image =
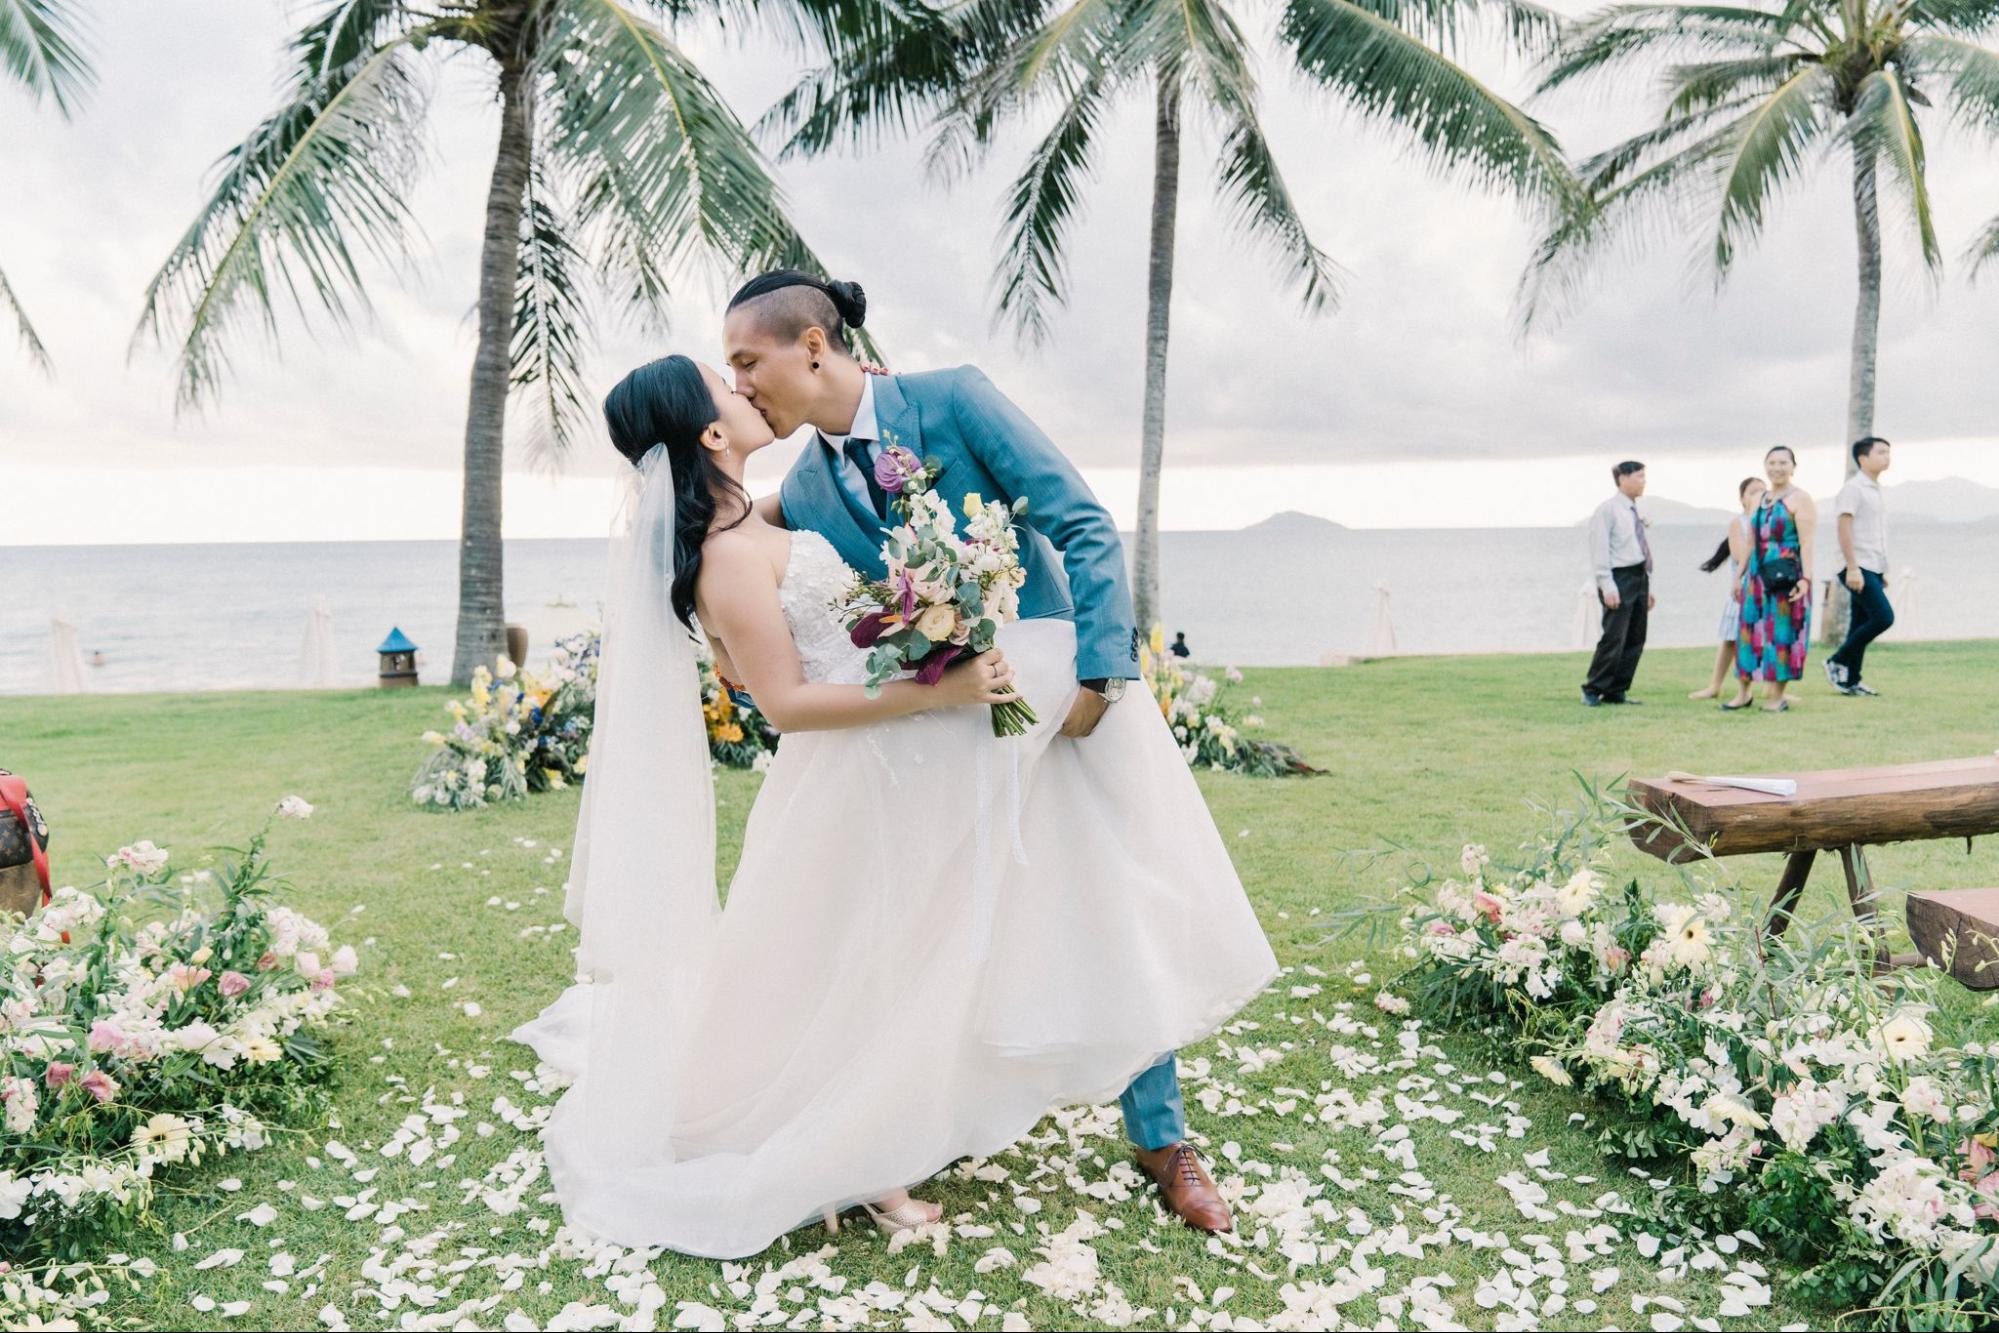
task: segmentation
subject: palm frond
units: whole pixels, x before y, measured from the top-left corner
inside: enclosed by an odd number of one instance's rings
[[[1776,51],[1794,27],[1782,15],[1745,7],[1648,3],[1608,6],[1575,25],[1543,72],[1539,88],[1543,92],[1585,79],[1614,72],[1640,55],[1657,57],[1726,55],[1747,56]]]
[[[1223,199],[1230,209],[1232,221],[1243,230],[1266,238],[1274,249],[1280,278],[1298,286],[1305,310],[1314,313],[1337,309],[1345,270],[1315,245],[1294,203],[1252,107],[1247,114],[1240,114],[1224,135],[1219,171]]]
[[[1887,164],[1900,186],[1916,228],[1924,263],[1933,270],[1941,265],[1941,252],[1936,236],[1926,176],[1924,143],[1906,90],[1897,71],[1892,67],[1874,71],[1860,84],[1854,110],[1842,131],[1857,153]]]
[[[65,118],[73,113],[95,78],[82,49],[81,23],[66,0],[0,0],[0,69],[26,89],[37,102],[47,97]]]
[[[177,341],[177,398],[182,407],[196,405],[217,389],[226,367],[225,338],[247,316],[275,331],[275,296],[284,292],[303,314],[319,308],[339,321],[348,318],[350,303],[366,301],[353,251],[356,244],[389,260],[407,255],[411,220],[406,201],[422,155],[420,135],[425,96],[410,59],[409,34],[296,89],[296,96],[222,159],[218,181],[198,215],[148,285],[134,346],[146,339]]]
[[[1540,123],[1446,57],[1352,0],[1287,0],[1280,25],[1280,38],[1303,74],[1339,94],[1365,117],[1409,135],[1432,167],[1467,177],[1481,185],[1503,187],[1562,209],[1578,205],[1580,188],[1553,135]]]
[[[1999,216],[1995,216],[1983,229],[1966,252],[1966,258],[1974,274],[1981,272],[1986,264],[1999,259]]]
[[[522,223],[513,335],[510,350],[510,386],[520,396],[533,391],[536,411],[526,443],[528,456],[553,468],[565,456],[590,410],[582,374],[583,351],[590,337],[591,321],[587,299],[589,266],[587,258],[572,239],[570,225],[541,162],[531,165]]]
[[[20,303],[4,272],[0,270],[0,307],[12,315],[20,341],[30,362],[46,374],[52,374],[53,368],[51,359]]]
[[[333,76],[338,70],[360,60],[392,38],[409,20],[404,0],[325,0],[315,15],[288,42],[293,64],[293,78],[304,86]]]
[[[1658,144],[1682,137],[1695,119],[1691,117],[1665,131],[1642,135],[1584,165],[1592,188],[1587,206],[1560,214],[1537,243],[1535,254],[1522,275],[1516,301],[1524,330],[1564,316],[1584,297],[1591,276],[1601,271],[1605,256],[1613,251],[1632,259],[1683,230],[1691,216],[1689,183],[1712,172],[1712,162],[1729,148],[1739,133],[1739,123],[1730,120],[1636,170],[1631,170]]]
[[[950,181],[968,172],[991,142],[996,128],[1035,107],[1053,104],[1059,121],[1073,89],[1088,85],[1106,102],[1116,90],[1153,76],[1160,60],[1156,51],[1134,49],[1140,33],[1156,27],[1156,7],[1123,0],[1072,0],[1042,24],[1017,34],[981,62],[971,66],[955,92],[941,106],[933,122],[933,136],[925,155],[926,167],[934,177]]]
[[[1686,115],[1774,92],[1795,72],[1798,66],[1812,57],[1794,51],[1760,54],[1674,66],[1666,71],[1665,82],[1669,96],[1666,113],[1669,117]]]
[[[832,46],[827,62],[806,72],[757,124],[759,135],[782,140],[778,160],[819,153],[841,146],[868,147],[887,134],[909,135],[960,93],[973,72],[987,67],[1042,24],[1055,0],[953,0],[948,3],[906,4],[902,20],[861,41]]]
[[[1906,39],[1901,49],[1901,63],[1910,70],[1910,81],[1928,90],[1934,100],[1947,103],[1954,121],[1983,136],[1999,135],[1999,53],[1956,35],[1922,32]]]
[[[1224,128],[1218,170],[1222,196],[1234,226],[1273,245],[1281,278],[1299,285],[1305,310],[1316,313],[1337,306],[1342,270],[1312,240],[1264,134],[1258,111],[1259,96],[1247,40],[1226,10],[1208,0],[1185,0],[1173,11],[1181,26],[1172,50],[1154,56],[1163,66],[1178,68],[1189,89],[1204,98]]]
[[[1976,36],[1987,34],[1999,25],[1999,0],[1910,0],[1908,8],[1908,22],[1913,27],[1951,35]]]
[[[1738,122],[1729,148],[1716,158],[1719,203],[1713,248],[1716,280],[1725,277],[1740,246],[1760,234],[1774,190],[1799,178],[1807,164],[1807,153],[1814,140],[1828,128],[1826,106],[1834,75],[1824,65],[1806,64]]]
[[[705,75],[659,26],[616,0],[558,0],[545,46],[551,103],[546,147],[559,170],[580,183],[581,217],[626,276],[638,279],[629,296],[643,306],[663,295],[665,278],[698,261],[727,274],[781,265],[826,270],[786,213],[783,195],[747,129]]]
[[[1049,309],[1065,301],[1067,276],[1063,245],[1078,208],[1082,185],[1092,169],[1096,136],[1113,76],[1107,66],[1081,81],[1064,100],[1054,123],[1037,145],[1009,190],[1003,219],[1001,254],[995,272],[996,318],[1011,324],[1018,339],[1027,344],[1039,343],[1047,337]]]

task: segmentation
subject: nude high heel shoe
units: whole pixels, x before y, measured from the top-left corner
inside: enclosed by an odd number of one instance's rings
[[[943,1211],[941,1205],[907,1197],[904,1202],[893,1207],[882,1207],[863,1200],[859,1205],[868,1217],[885,1233],[891,1234],[933,1224],[941,1220]],[[822,1211],[828,1233],[837,1233],[840,1225],[838,1209],[828,1207]]]

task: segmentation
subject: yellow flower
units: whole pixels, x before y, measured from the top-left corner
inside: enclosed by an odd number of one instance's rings
[[[963,514],[968,520],[976,518],[983,507],[983,501],[977,492],[967,492],[964,497],[962,503]]]
[[[573,765],[576,772],[580,775],[587,773],[588,761],[588,753],[577,759]]]
[[[733,743],[740,742],[744,737],[744,732],[740,725],[733,723],[729,723],[717,729],[716,734],[719,739],[726,743]]]
[[[560,769],[548,768],[543,771],[547,779],[551,790],[557,790],[562,789],[567,785]]]
[[[276,1041],[268,1037],[251,1037],[244,1042],[244,1054],[247,1061],[252,1064],[262,1064],[274,1062],[282,1056],[282,1049]]]
[[[1163,624],[1155,624],[1152,628],[1149,641],[1151,652],[1156,655],[1164,654],[1165,648]]]

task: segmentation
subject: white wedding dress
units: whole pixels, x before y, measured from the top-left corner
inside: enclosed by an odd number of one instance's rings
[[[1041,723],[1021,738],[994,738],[986,708],[938,709],[863,728],[785,735],[749,815],[740,862],[671,1052],[671,1105],[615,1108],[650,1117],[661,1142],[643,1161],[589,1130],[582,1104],[649,1081],[584,1066],[608,1043],[586,1040],[593,986],[580,983],[516,1035],[554,1067],[577,1077],[544,1131],[548,1168],[570,1224],[615,1242],[728,1259],[754,1254],[826,1209],[916,1185],[961,1157],[992,1154],[1018,1139],[1054,1105],[1108,1101],[1165,1052],[1207,1036],[1271,981],[1277,967],[1203,800],[1157,708],[1141,687],[1110,708],[1093,736],[1075,741],[1055,734],[1074,696],[1074,625],[1053,618],[1005,625],[999,641]],[[825,537],[796,532],[779,596],[809,680],[860,683],[865,664],[831,607],[850,573]]]

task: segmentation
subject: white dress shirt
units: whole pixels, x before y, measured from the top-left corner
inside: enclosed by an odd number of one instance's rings
[[[1887,534],[1884,491],[1878,479],[1858,472],[1845,483],[1836,500],[1836,515],[1853,515],[1852,540],[1855,563],[1861,568],[1884,576],[1888,573]]]
[[[861,452],[871,468],[875,459],[879,433],[874,394],[874,375],[864,373],[862,394],[849,431],[843,434],[834,434],[822,430],[818,433],[835,452],[836,473],[843,487],[860,502],[863,508],[870,511],[874,510],[874,502],[866,479],[845,454],[846,443],[851,439],[863,441]]]
[[[1642,522],[1634,501],[1620,491],[1605,499],[1593,513],[1589,521],[1588,532],[1594,579],[1604,594],[1615,594],[1617,590],[1613,573],[1615,569],[1648,563],[1637,527]]]

